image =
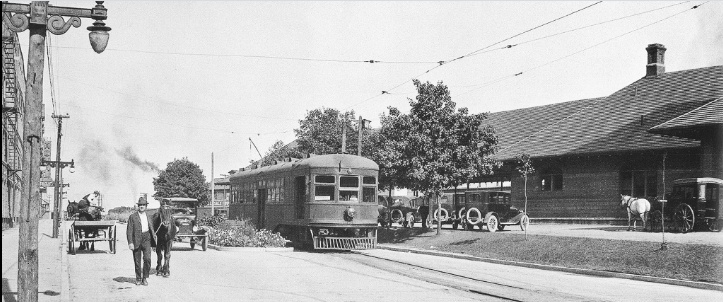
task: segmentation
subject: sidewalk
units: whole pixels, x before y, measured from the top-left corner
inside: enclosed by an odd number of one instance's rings
[[[56,238],[52,238],[52,219],[40,219],[38,230],[38,283],[38,301],[45,302],[51,302],[68,301],[67,296],[68,289],[62,287],[67,286],[67,276],[63,277],[64,266],[65,264],[63,260],[64,252],[62,249],[62,241],[64,237],[62,233]],[[19,227],[15,227],[2,232],[2,302],[14,302],[18,300],[17,289],[18,259],[19,235]]]

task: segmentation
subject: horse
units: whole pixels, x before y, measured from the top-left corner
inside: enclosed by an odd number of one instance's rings
[[[156,234],[157,239],[156,246],[157,262],[156,271],[156,275],[166,277],[170,276],[170,267],[171,250],[178,228],[172,218],[172,211],[168,205],[162,205],[152,217],[151,224]]]
[[[647,199],[641,198],[635,198],[631,196],[621,194],[621,207],[627,208],[628,218],[628,227],[627,231],[631,231],[631,218],[633,222],[633,231],[637,230],[636,229],[636,222],[638,217],[642,220],[643,226],[643,230],[646,230],[646,225],[651,207],[650,203]]]
[[[80,221],[101,221],[103,208],[94,204],[92,201],[96,201],[100,194],[97,190],[94,192],[86,195],[78,202],[69,202],[67,208],[66,208],[68,216]],[[88,237],[93,238],[98,236],[98,231],[97,229],[87,233],[83,230],[78,230],[79,237],[83,238]],[[81,242],[79,246],[79,250],[83,250],[88,249],[92,251],[94,250],[94,242]]]

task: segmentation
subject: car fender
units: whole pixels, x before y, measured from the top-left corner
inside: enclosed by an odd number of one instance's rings
[[[511,223],[520,223],[522,217],[526,215],[526,213],[524,212],[519,212],[518,214],[510,219],[509,220],[508,222]]]
[[[498,217],[498,224],[499,222],[499,215],[496,214],[498,213],[493,212],[489,212],[485,214],[485,219],[484,217],[483,223],[487,223],[487,222],[489,218],[490,217],[494,215]]]

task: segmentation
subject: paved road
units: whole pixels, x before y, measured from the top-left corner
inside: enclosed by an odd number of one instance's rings
[[[97,244],[94,252],[80,251],[75,255],[67,255],[70,280],[70,300],[75,301],[319,301],[377,301],[388,300],[392,297],[404,297],[410,301],[430,301],[432,297],[444,297],[457,301],[478,301],[477,295],[445,286],[418,280],[341,258],[335,253],[281,252],[224,252],[211,249],[204,252],[197,247],[193,251],[186,243],[177,245],[172,253],[170,278],[152,276],[149,280],[149,286],[137,286],[133,284],[135,278],[131,252],[127,248],[125,237],[125,225],[118,224],[118,254],[107,253],[107,243]]]

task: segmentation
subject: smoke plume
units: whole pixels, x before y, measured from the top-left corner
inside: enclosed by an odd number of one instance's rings
[[[116,150],[117,154],[127,161],[133,164],[144,171],[149,172],[159,172],[160,170],[157,164],[145,160],[141,160],[136,154],[130,146],[128,146],[123,149]]]

